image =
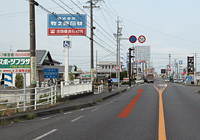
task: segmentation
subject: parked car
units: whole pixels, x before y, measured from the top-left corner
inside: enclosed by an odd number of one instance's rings
[[[166,79],[163,81],[168,82],[169,82],[169,79]]]
[[[183,79],[178,79],[178,83],[183,83]]]

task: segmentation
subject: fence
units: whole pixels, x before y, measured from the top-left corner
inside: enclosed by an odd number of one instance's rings
[[[67,81],[62,81],[61,84],[61,97],[63,98],[65,96],[74,95],[81,94],[85,92],[92,92],[92,81],[86,80],[81,82]]]
[[[35,89],[35,93],[32,93],[30,92],[31,88],[19,89],[7,90],[0,90],[0,111],[6,110],[6,108],[17,109],[23,109],[23,111],[26,111],[27,108],[35,106],[34,107],[35,111],[36,110],[38,106],[50,104],[56,103],[57,88],[56,86],[52,86],[50,87],[45,87],[41,88],[41,87],[32,88],[33,89]],[[30,97],[31,95],[35,95],[35,99],[31,99]],[[35,105],[31,105],[30,102],[33,101],[35,102]]]
[[[103,85],[99,85],[98,88],[98,93],[102,93],[104,89],[104,86]]]

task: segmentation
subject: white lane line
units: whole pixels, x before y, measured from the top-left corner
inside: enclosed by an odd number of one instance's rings
[[[83,115],[75,119],[70,121],[70,122],[74,122],[78,120],[83,117],[85,117]]]
[[[72,113],[73,112],[67,112],[62,114],[64,114],[64,115]]]
[[[100,108],[96,108],[96,109],[90,111],[93,112],[99,109]]]
[[[54,132],[58,130],[57,129],[53,129],[53,130],[46,133],[32,140],[38,140]]]
[[[51,117],[41,118],[41,120],[45,120],[51,118],[53,116],[49,116]]]

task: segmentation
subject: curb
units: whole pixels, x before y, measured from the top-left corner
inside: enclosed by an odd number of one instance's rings
[[[30,113],[34,114],[35,117],[39,117],[53,114],[60,113],[64,111],[67,111],[76,110],[78,106],[78,110],[79,109],[87,107],[91,107],[92,105],[90,104],[96,105],[94,104],[99,104],[95,101],[91,101],[93,102],[87,103],[79,104],[66,107],[58,108],[59,109],[47,108],[49,109],[45,111],[43,110],[38,110],[29,112],[21,113],[17,114],[12,116],[0,117],[0,123],[5,122],[11,122],[15,119],[26,119],[27,115]],[[126,88],[127,89],[123,89],[121,92],[117,92],[111,95],[106,96],[101,99],[105,100],[108,99],[114,96],[124,92],[128,89]]]

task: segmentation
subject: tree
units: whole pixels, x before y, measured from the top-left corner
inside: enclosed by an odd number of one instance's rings
[[[17,73],[15,79],[15,86],[18,88],[23,88],[24,84],[24,78],[22,74],[21,73]]]
[[[70,71],[69,77],[69,81],[74,81],[73,73],[71,72]]]

